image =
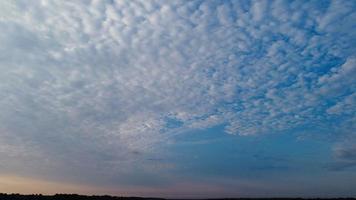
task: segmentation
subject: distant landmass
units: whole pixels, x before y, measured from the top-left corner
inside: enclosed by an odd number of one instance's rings
[[[105,195],[101,196],[95,195],[90,196],[86,195],[70,194],[59,194],[51,195],[33,194],[29,195],[17,194],[10,194],[0,193],[0,200],[165,200],[165,198],[143,197],[127,197],[113,196]],[[323,199],[330,200],[356,200],[356,198],[350,198],[352,197],[348,198],[217,198],[207,199],[210,200],[271,200],[275,199],[282,200],[305,200],[309,199],[314,200],[325,200]],[[172,200],[180,200],[178,199],[169,199]],[[188,200],[188,198],[184,198],[184,200]],[[199,200],[203,200],[205,199],[199,198]]]

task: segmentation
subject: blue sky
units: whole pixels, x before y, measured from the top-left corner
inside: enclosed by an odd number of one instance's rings
[[[0,192],[43,193],[70,192],[93,194],[133,195],[175,197],[316,196],[355,196],[356,179],[356,2],[351,0],[339,1],[197,1],[133,1],[97,0],[59,1],[44,0],[34,1],[0,1]]]

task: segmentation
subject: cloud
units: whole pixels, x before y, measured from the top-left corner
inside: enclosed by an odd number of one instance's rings
[[[352,134],[350,138],[342,142],[337,143],[334,147],[333,150],[334,157],[335,159],[333,163],[328,166],[329,169],[332,170],[340,171],[355,168],[356,166],[356,143],[354,138],[355,134]]]
[[[74,174],[85,165],[88,174],[97,171],[106,174],[113,174],[141,161],[139,154],[132,152],[157,153],[156,149],[167,144],[173,135],[194,129],[206,129],[218,125],[225,125],[225,132],[230,134],[253,135],[285,131],[304,126],[324,127],[336,133],[340,129],[350,129],[355,118],[355,99],[356,81],[353,75],[355,71],[355,3],[351,1],[335,2],[278,1],[262,2],[221,1],[109,1],[51,1],[44,0],[29,3],[25,1],[1,1],[0,12],[0,127],[1,157],[6,159],[8,168],[22,164],[37,166],[38,157],[47,161],[45,167],[54,166]],[[19,160],[18,155],[28,155],[32,160]]]

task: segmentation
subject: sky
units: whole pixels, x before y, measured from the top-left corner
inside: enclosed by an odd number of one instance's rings
[[[317,1],[265,0],[200,1],[127,0],[1,0],[0,5],[0,192],[33,193],[66,193],[153,196],[175,198],[236,197],[325,197],[356,196],[356,0]]]

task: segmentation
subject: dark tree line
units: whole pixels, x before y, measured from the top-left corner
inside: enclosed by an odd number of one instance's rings
[[[29,195],[15,194],[8,194],[0,193],[0,200],[165,200],[161,198],[151,198],[131,197],[119,197],[106,195],[102,196],[95,196],[97,195],[90,196],[74,194],[59,194],[51,195],[33,194]]]
[[[62,194],[50,195],[34,194],[30,195],[14,194],[10,194],[0,193],[0,200],[166,200],[162,198],[154,198],[132,197],[121,197],[105,195],[103,196],[95,196],[97,195],[90,196],[74,194]],[[276,199],[281,200],[305,200],[309,198],[230,198],[228,199],[207,199],[210,200],[272,200]],[[330,200],[356,200],[356,198],[314,198],[311,200],[325,200],[323,199]],[[180,199],[176,199],[174,200],[178,200]],[[200,199],[198,200],[202,200],[204,199]]]

